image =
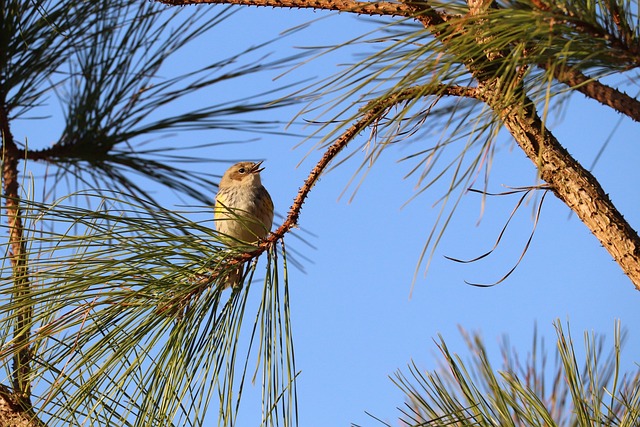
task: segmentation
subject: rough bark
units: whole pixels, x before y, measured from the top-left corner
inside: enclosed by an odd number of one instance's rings
[[[500,77],[486,71],[497,68],[486,64],[499,61],[510,52],[485,51],[484,63],[479,62],[477,58],[462,59],[478,82],[480,98],[491,107],[500,118],[517,143],[538,170],[540,178],[550,186],[555,195],[563,201],[586,225],[620,266],[636,288],[640,291],[640,237],[613,204],[596,178],[575,159],[568,152],[545,126],[536,111],[534,104],[523,94],[517,104],[503,102],[502,93],[508,85]],[[636,120],[640,109],[638,101],[599,82],[592,81],[574,70],[567,70],[556,77],[572,86],[583,85],[580,91]],[[427,28],[433,28],[434,18],[426,15],[431,9],[423,3],[411,3],[417,18]],[[470,15],[480,15],[494,4],[492,0],[469,0]],[[480,45],[488,44],[489,40],[476,40]],[[459,31],[469,31],[463,27],[459,27]],[[511,92],[521,93],[522,88]]]
[[[637,233],[616,208],[595,177],[570,155],[567,151],[542,123],[534,108],[530,104],[528,107],[503,111],[501,117],[505,125],[521,148],[537,167],[541,178],[550,185],[555,194],[571,209],[592,232],[632,281],[636,289],[640,290],[640,240]]]
[[[602,104],[615,110],[627,116],[637,122],[640,122],[640,101],[616,89],[606,85],[597,80],[592,79],[582,73],[572,69],[554,69],[554,75],[557,80],[569,86],[588,97],[598,101]]]
[[[0,426],[5,427],[45,427],[45,424],[40,421],[33,413],[33,411],[23,411],[20,405],[15,398],[15,393],[11,392],[6,386],[0,385]]]

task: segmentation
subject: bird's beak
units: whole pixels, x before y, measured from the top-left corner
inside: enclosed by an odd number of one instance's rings
[[[252,169],[252,173],[259,173],[264,170],[264,167],[261,168],[260,166],[262,165],[263,161],[261,161],[256,163],[255,163]]]

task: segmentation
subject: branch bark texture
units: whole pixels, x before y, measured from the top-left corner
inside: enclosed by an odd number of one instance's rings
[[[635,285],[636,289],[640,290],[640,240],[637,233],[624,218],[611,201],[594,176],[570,155],[567,151],[542,123],[533,106],[529,104],[525,109],[506,110],[501,113],[502,120],[519,145],[538,168],[540,177],[550,185],[554,192],[582,221],[598,239]]]
[[[271,7],[304,9],[309,8],[313,9],[346,12],[376,16],[403,16],[407,17],[411,15],[411,9],[404,4],[384,1],[380,2],[362,2],[347,0],[158,0],[159,2],[171,5],[178,6],[202,4],[232,4],[237,5]]]
[[[629,117],[635,121],[640,123],[640,101],[623,92],[604,84],[597,80],[590,79],[589,77],[578,71],[573,69],[554,69],[554,75],[557,80],[562,82],[588,97],[593,99]]]

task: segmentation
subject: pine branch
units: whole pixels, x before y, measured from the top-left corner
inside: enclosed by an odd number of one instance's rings
[[[518,144],[538,169],[540,178],[549,184],[556,195],[571,209],[592,232],[613,257],[636,287],[640,291],[640,237],[613,204],[596,178],[575,159],[568,152],[553,135],[540,118],[532,101],[525,95],[522,87],[509,89],[509,84],[498,74],[488,77],[485,70],[491,68],[479,62],[475,61],[467,61],[468,68],[480,84],[479,90],[485,101],[501,119]],[[493,52],[486,52],[486,62],[500,61],[504,56],[492,57]],[[511,97],[505,103],[505,92]],[[481,44],[487,40],[477,40]]]
[[[581,220],[593,233],[621,267],[637,289],[640,290],[640,237],[613,204],[596,178],[577,161],[568,152],[546,127],[540,118],[533,103],[525,94],[521,82],[507,80],[498,71],[500,62],[509,57],[509,51],[496,51],[488,46],[484,53],[484,57],[460,58],[478,82],[478,95],[490,106],[512,135],[517,143],[538,169],[540,178],[549,184],[552,190]],[[490,4],[482,1],[469,0],[470,15],[481,15]],[[426,4],[413,2],[412,6],[419,17],[422,8],[431,8]],[[453,36],[462,36],[472,29],[459,26]],[[491,38],[476,38],[477,45],[491,45]],[[432,30],[437,37],[431,22],[421,21],[426,28]],[[445,47],[454,37],[441,40]]]
[[[244,263],[256,258],[273,246],[290,231],[298,226],[298,220],[303,206],[312,189],[329,165],[355,137],[367,128],[375,124],[382,119],[391,108],[405,102],[428,96],[451,96],[471,98],[482,101],[482,95],[476,88],[452,85],[421,85],[405,89],[381,98],[377,98],[369,102],[360,110],[363,114],[361,118],[354,123],[337,138],[334,143],[327,148],[321,158],[310,172],[295,198],[283,223],[279,228],[258,244],[255,250],[241,253],[228,260],[226,266]],[[211,275],[200,275],[196,286],[186,298],[194,298],[210,286],[218,276],[216,271]],[[183,299],[179,301],[179,305],[185,305],[189,303]],[[168,306],[173,306],[174,302]]]
[[[554,323],[557,335],[554,367],[548,366],[547,361],[551,359],[547,354],[544,341],[534,328],[533,347],[523,358],[510,346],[507,336],[501,343],[502,364],[498,366],[489,354],[480,334],[460,331],[470,357],[463,357],[450,349],[442,335],[436,343],[444,362],[436,370],[428,371],[411,362],[405,372],[397,372],[392,380],[405,395],[405,406],[399,407],[402,426],[492,426],[497,425],[522,426],[622,426],[637,425],[637,380],[640,373],[637,369],[623,373],[620,360],[626,337],[617,321],[614,328],[613,343],[609,352],[604,351],[602,336],[586,332],[583,352],[574,348],[568,323],[565,329],[557,319]]]
[[[502,120],[518,144],[537,167],[541,178],[551,186],[554,192],[581,220],[586,225],[622,268],[638,290],[640,290],[640,239],[637,233],[625,219],[613,204],[595,177],[570,155],[567,151],[543,124],[531,103],[524,108],[513,108],[500,111]]]
[[[3,95],[0,101],[0,130],[2,141],[2,177],[9,232],[9,256],[13,272],[13,300],[21,302],[14,315],[15,320],[13,326],[13,343],[16,350],[13,356],[13,364],[12,381],[14,401],[22,413],[29,414],[33,412],[31,401],[31,364],[32,360],[30,342],[33,306],[30,300],[31,288],[28,269],[27,252],[24,236],[24,228],[20,204],[18,174],[19,151],[15,143],[10,129],[8,113],[5,107],[6,103]]]
[[[557,63],[538,63],[539,67],[547,71],[551,71],[556,80],[567,85],[573,89],[627,116],[640,123],[640,101],[614,88],[604,84],[598,80],[590,78],[577,68],[569,66],[553,66],[558,64]],[[606,40],[610,47],[626,54],[629,64],[638,64],[638,46],[633,41],[633,32],[629,29],[628,24],[615,1],[608,1],[604,3],[618,28],[618,35],[611,31],[595,27],[585,21],[584,17],[576,16],[573,12],[556,10],[557,15],[546,19],[549,24],[557,26],[561,23],[576,30],[581,33],[590,35],[594,39]],[[497,9],[504,11],[507,7],[498,5],[491,0],[475,0],[469,1],[470,7],[470,15],[482,15],[488,8]],[[549,12],[548,8],[541,4],[537,4],[537,8]]]
[[[604,84],[597,80],[592,79],[577,70],[569,68],[569,69],[554,68],[554,77],[559,81],[566,84],[575,90],[627,116],[636,122],[640,122],[640,101],[616,89]],[[543,64],[541,68],[546,68]]]
[[[162,3],[175,6],[179,6],[199,4],[229,4],[250,6],[305,9],[309,8],[317,10],[326,10],[355,13],[373,16],[393,16],[410,17],[413,15],[412,8],[406,3],[396,3],[383,1],[377,2],[364,2],[349,0],[156,0]],[[439,12],[433,11],[434,16],[438,16]]]
[[[538,114],[533,103],[526,94],[520,78],[509,78],[500,71],[510,58],[509,46],[495,47],[493,35],[476,33],[474,25],[454,25],[444,34],[442,24],[453,17],[443,12],[435,12],[427,2],[405,2],[386,12],[387,3],[378,3],[377,10],[370,9],[376,3],[364,3],[348,1],[318,1],[313,3],[297,0],[259,2],[255,0],[191,0],[183,1],[163,0],[169,4],[224,3],[264,6],[312,8],[359,13],[385,14],[392,16],[414,17],[442,43],[444,51],[458,40],[474,40],[479,49],[452,51],[458,62],[463,63],[478,83],[478,96],[491,107],[538,170],[541,178],[549,184],[556,195],[571,208],[599,240],[624,270],[636,287],[640,290],[640,238],[612,203],[594,176],[573,158],[545,126]],[[302,187],[286,221],[256,252],[260,252],[296,224],[301,206],[322,171],[352,138],[369,125],[385,110],[381,105],[379,109],[371,108],[330,147],[311,173]],[[640,117],[640,106],[638,102],[620,92],[594,81],[589,82],[587,77],[576,70],[570,71],[563,70],[555,73],[557,79],[636,120]],[[468,0],[469,12],[469,22],[482,22],[484,14],[494,5],[492,1]],[[579,20],[574,27],[579,31],[591,34],[600,31]],[[244,254],[242,260],[253,258],[253,254]]]

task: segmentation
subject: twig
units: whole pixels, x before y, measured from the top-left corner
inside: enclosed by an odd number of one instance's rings
[[[422,85],[409,88],[387,96],[370,101],[362,110],[366,113],[345,131],[332,145],[328,147],[323,156],[311,171],[297,195],[290,209],[285,222],[260,245],[266,247],[283,237],[289,230],[297,225],[300,212],[303,205],[311,190],[329,164],[348,144],[355,137],[367,127],[381,118],[392,107],[402,102],[424,96],[439,95],[464,96],[471,98],[479,98],[476,89],[468,87],[439,85]]]
[[[297,226],[300,213],[303,205],[311,190],[330,163],[356,136],[370,125],[384,116],[388,110],[399,103],[427,96],[438,95],[457,96],[477,99],[481,99],[481,95],[476,88],[461,86],[435,85],[419,85],[390,94],[384,97],[375,99],[369,102],[360,111],[365,114],[354,123],[331,145],[327,149],[322,157],[310,172],[303,185],[299,190],[285,220],[281,226],[260,243],[255,250],[237,255],[234,259],[228,260],[230,264],[244,262],[258,256],[280,239],[293,228]]]

